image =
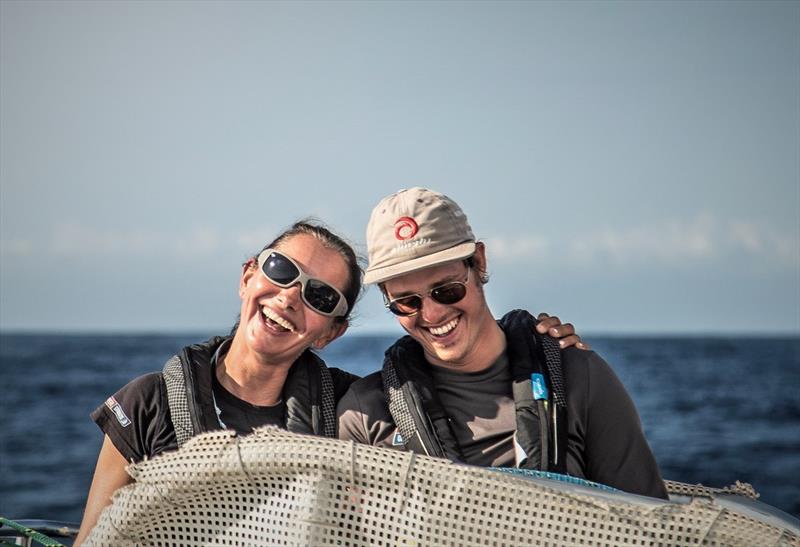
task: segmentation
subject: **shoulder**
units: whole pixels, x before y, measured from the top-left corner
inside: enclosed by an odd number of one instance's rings
[[[383,390],[381,372],[376,372],[354,382],[337,406],[338,438],[373,445],[383,445],[387,443],[391,447],[391,438],[394,432],[395,428]]]
[[[352,385],[354,383],[360,379],[360,377],[346,371],[337,368],[327,367],[330,373],[333,382],[336,399],[339,400]]]
[[[163,377],[161,372],[151,372],[138,377],[132,380],[121,389],[126,390],[136,390],[143,391],[160,390],[163,383]]]
[[[614,407],[615,408],[625,408],[629,411],[633,404],[625,387],[610,365],[599,355],[593,351],[589,351],[572,348],[568,348],[562,351],[562,371],[567,392],[567,399],[575,409],[581,409],[585,412],[589,412],[593,409]]]
[[[165,394],[165,386],[162,372],[153,372],[135,378],[107,399],[104,406],[113,412],[112,406],[116,403],[129,412],[136,414],[143,412],[160,410],[163,405]]]
[[[340,403],[340,408],[360,409],[363,407],[370,407],[382,403],[385,407],[385,397],[383,391],[383,385],[381,372],[375,372],[352,383]]]
[[[92,419],[111,440],[119,452],[129,461],[138,461],[146,457],[152,456],[174,445],[174,432],[168,418],[169,410],[164,383],[161,373],[156,372],[137,377],[107,399],[91,415]]]
[[[600,356],[596,352],[589,350],[582,350],[571,347],[561,351],[563,373],[567,382],[574,385],[585,385],[586,389],[605,385],[611,382],[615,383],[619,382],[611,366]]]
[[[616,423],[620,425],[623,418],[638,418],[634,405],[625,387],[610,365],[595,352],[569,348],[562,352],[563,373],[567,391],[568,404],[586,418],[596,422],[604,417],[606,424]]]
[[[561,350],[562,363],[566,367],[576,369],[587,366],[600,366],[604,368],[609,368],[609,367],[605,360],[592,350],[583,350],[572,347]]]
[[[358,396],[361,398],[377,397],[384,398],[383,391],[382,373],[379,371],[368,375],[352,383],[348,392]]]
[[[137,377],[129,382],[117,391],[112,397],[120,401],[126,401],[129,405],[134,405],[153,398],[160,398],[163,393],[164,387],[164,380],[161,372],[153,372]]]

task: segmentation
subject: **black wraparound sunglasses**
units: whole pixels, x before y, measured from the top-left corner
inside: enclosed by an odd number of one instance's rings
[[[384,293],[385,306],[393,313],[398,316],[406,317],[415,315],[421,310],[424,297],[429,296],[438,303],[446,305],[454,304],[462,300],[466,295],[467,289],[467,285],[471,268],[467,267],[467,278],[463,281],[457,281],[449,282],[433,288],[426,295],[414,294],[408,295],[389,300]]]
[[[319,279],[308,276],[293,259],[273,249],[264,249],[257,258],[260,270],[271,283],[283,288],[289,287],[297,283],[301,284],[301,296],[304,303],[314,311],[322,315],[333,317],[345,316],[348,310],[346,299],[338,289]]]

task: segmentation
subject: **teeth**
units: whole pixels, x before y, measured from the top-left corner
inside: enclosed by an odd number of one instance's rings
[[[455,328],[459,322],[459,318],[458,317],[441,326],[433,328],[429,328],[429,330],[433,335],[440,336],[447,334]]]
[[[292,323],[281,317],[276,313],[272,310],[266,306],[262,307],[262,312],[265,317],[271,320],[287,330],[294,332],[296,328]]]

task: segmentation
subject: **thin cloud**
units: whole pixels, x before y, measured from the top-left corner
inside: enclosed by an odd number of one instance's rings
[[[119,229],[99,230],[76,222],[60,223],[47,235],[38,237],[30,236],[25,237],[13,236],[0,238],[0,254],[5,257],[12,258],[30,257],[37,253],[45,253],[52,256],[81,258],[126,256],[143,259],[171,256],[181,258],[189,256],[202,257],[231,253],[243,256],[258,251],[275,236],[276,230],[272,227],[262,226],[250,228],[242,228],[229,232],[204,226],[197,226],[181,231],[159,231],[140,228],[128,231]]]
[[[6,239],[0,239],[0,255],[5,256],[21,256],[32,255],[35,251],[35,246],[33,240],[22,238],[10,238]]]
[[[225,239],[219,232],[205,227],[195,227],[183,232],[165,232],[142,229],[128,230],[99,230],[74,222],[60,224],[53,229],[52,233],[39,239],[32,237],[2,239],[2,255],[23,257],[43,252],[53,256],[88,257],[106,256],[113,257],[122,255],[142,258],[169,255],[185,256],[210,255],[219,251]]]
[[[652,265],[682,267],[734,258],[758,260],[767,265],[800,268],[800,239],[797,232],[785,232],[766,224],[748,220],[722,221],[707,212],[688,220],[673,219],[622,228],[618,226],[602,226],[590,232],[569,234],[561,230],[559,237],[538,234],[490,237],[486,241],[490,259],[508,263],[521,263],[546,260],[571,266],[615,265],[628,267]],[[11,236],[0,239],[0,254],[8,258],[31,256],[42,252],[56,256],[87,257],[113,257],[122,255],[139,258],[171,256],[211,256],[223,253],[235,253],[243,256],[258,251],[276,234],[275,228],[268,226],[241,228],[228,232],[199,225],[181,232],[166,232],[143,229],[126,230],[97,230],[76,222],[59,224],[48,236],[42,238]]]
[[[260,250],[276,236],[278,232],[275,228],[266,226],[255,227],[257,228],[243,229],[236,232],[231,240],[235,244],[237,251],[248,254],[256,253]]]
[[[524,257],[530,259],[542,258],[548,255],[550,248],[550,244],[546,237],[538,235],[527,235],[529,236],[506,237],[495,237],[486,239],[486,244],[491,253],[491,257],[500,260],[515,260],[520,257]]]
[[[562,234],[558,238],[539,235],[489,238],[487,242],[490,258],[506,262],[522,262],[547,260],[568,265],[595,266],[645,266],[654,264],[673,267],[688,267],[736,258],[760,261],[766,265],[797,268],[800,264],[800,240],[798,233],[784,232],[763,223],[744,220],[722,221],[707,212],[688,220],[672,219],[622,228],[615,226],[602,226],[588,233]]]

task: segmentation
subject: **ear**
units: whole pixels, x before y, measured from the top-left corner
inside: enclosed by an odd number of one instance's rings
[[[349,326],[349,322],[347,320],[339,321],[334,320],[330,326],[326,334],[317,339],[312,345],[316,349],[320,350],[345,333]]]
[[[240,280],[239,293],[240,297],[244,297],[248,284],[250,280],[257,270],[257,264],[255,259],[251,258],[244,264],[242,268],[242,272]]]
[[[476,266],[480,272],[484,272],[488,271],[487,264],[486,252],[485,243],[478,241],[480,242],[476,242],[476,250],[473,256]]]

